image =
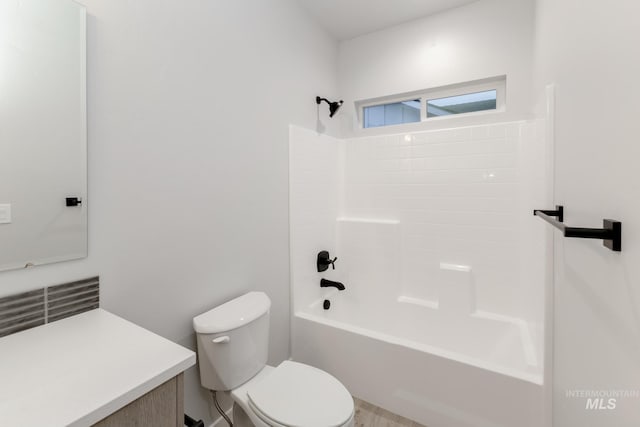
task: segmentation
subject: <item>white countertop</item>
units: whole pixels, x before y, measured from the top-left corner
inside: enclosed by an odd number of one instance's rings
[[[192,366],[196,360],[195,353],[187,349],[102,309],[98,309],[4,337],[0,339],[0,426],[27,427],[88,426],[104,418]]]

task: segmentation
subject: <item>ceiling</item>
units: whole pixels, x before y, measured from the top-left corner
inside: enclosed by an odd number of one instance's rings
[[[349,39],[395,25],[437,13],[449,9],[474,2],[475,0],[298,0],[309,13],[332,35],[339,40]]]

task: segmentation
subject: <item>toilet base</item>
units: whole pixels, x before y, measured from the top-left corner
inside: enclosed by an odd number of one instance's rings
[[[238,404],[234,402],[233,407],[233,423],[234,427],[255,427],[255,424],[251,420],[243,409]]]
[[[232,418],[234,427],[256,427],[244,410],[241,406],[234,402],[233,407],[233,416]],[[342,427],[354,427],[355,422],[353,414],[349,421]]]

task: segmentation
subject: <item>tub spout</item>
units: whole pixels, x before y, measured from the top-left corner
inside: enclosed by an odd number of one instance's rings
[[[321,279],[320,286],[324,288],[325,287],[334,287],[341,291],[345,290],[345,286],[341,283],[340,282],[336,282],[325,279]]]

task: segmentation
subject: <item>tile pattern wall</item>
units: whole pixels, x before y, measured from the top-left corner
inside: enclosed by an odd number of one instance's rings
[[[45,296],[44,289],[32,291],[6,297],[0,299],[0,337],[41,325],[45,323]]]
[[[437,302],[440,263],[460,264],[472,267],[478,309],[521,317],[520,296],[524,286],[520,276],[523,221],[533,221],[526,216],[535,206],[535,201],[528,192],[531,177],[522,172],[536,168],[526,163],[539,161],[531,155],[532,147],[523,145],[532,143],[535,139],[522,137],[526,122],[512,122],[504,124],[489,125],[377,137],[358,138],[345,141],[344,214],[351,217],[397,220],[401,223],[400,280],[395,289],[397,295]]]
[[[441,263],[471,267],[463,285],[472,290],[472,306],[479,310],[525,319],[534,325],[542,325],[544,297],[544,240],[547,228],[532,216],[533,209],[551,204],[547,199],[545,125],[534,120],[468,127],[351,139],[342,141],[319,135],[313,131],[292,127],[290,144],[291,272],[294,309],[301,309],[323,296],[314,263],[317,250],[326,249],[339,258],[335,269],[324,273],[328,279],[343,281],[351,291],[342,297],[381,297],[388,301],[403,296],[436,307],[445,284]],[[364,226],[367,236],[360,235]]]
[[[96,277],[51,287],[47,288],[47,323],[62,319],[68,317],[87,311],[95,309],[99,307],[99,278]]]
[[[38,326],[94,309],[99,307],[99,276],[82,280],[9,296],[0,299],[0,337]]]
[[[397,298],[397,290],[401,280],[400,273],[400,258],[399,254],[401,250],[400,237],[401,224],[397,221],[380,221],[373,219],[347,217],[337,219],[337,254],[339,262],[334,273],[339,281],[343,282],[349,290],[338,297],[347,303],[348,307],[384,307]]]

